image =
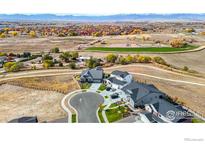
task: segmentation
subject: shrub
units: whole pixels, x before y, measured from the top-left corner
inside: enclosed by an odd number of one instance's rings
[[[150,63],[152,59],[151,57],[147,56],[139,56],[137,60],[139,63]]]
[[[126,65],[127,63],[126,58],[122,57],[119,58],[119,63],[122,65]]]
[[[60,51],[61,50],[57,47],[53,48],[50,50],[52,53],[59,53]]]
[[[4,64],[3,68],[8,72],[16,72],[20,70],[23,66],[23,64],[19,62],[8,62]]]
[[[106,61],[111,63],[115,63],[115,62],[117,59],[117,55],[113,54],[108,54],[106,57]]]
[[[43,62],[43,66],[44,68],[48,68],[54,66],[54,64],[52,60],[44,60]]]
[[[184,66],[183,70],[185,71],[189,71],[189,68],[186,66]]]
[[[0,56],[6,56],[7,54],[3,52],[0,52]]]
[[[59,67],[63,67],[63,63],[61,62],[59,62]]]
[[[86,66],[90,68],[94,68],[98,66],[100,66],[100,60],[96,58],[90,58],[90,59],[86,61]]]
[[[71,62],[69,65],[70,68],[72,69],[76,69],[76,63],[75,62]]]
[[[125,58],[127,63],[129,64],[134,62],[134,57],[131,56],[131,55],[127,55],[129,56],[125,56],[127,57]]]
[[[73,59],[77,59],[79,57],[79,53],[75,51],[71,52],[70,54],[72,58]]]
[[[44,55],[42,59],[43,61],[46,60],[53,60],[53,57],[48,54]]]
[[[70,62],[69,61],[71,57],[71,56],[70,52],[64,52],[58,57],[61,59],[66,62]]]
[[[166,61],[161,57],[155,57],[154,56],[153,61],[159,64],[166,65],[167,65]]]

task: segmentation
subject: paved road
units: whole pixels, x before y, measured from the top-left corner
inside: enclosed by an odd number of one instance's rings
[[[130,65],[122,66],[116,66],[108,68],[104,68],[105,72],[110,72],[116,69],[120,69],[119,70],[126,67],[140,67],[149,68],[153,69],[157,71],[163,71],[168,73],[175,74],[186,77],[188,77],[192,80],[191,81],[179,80],[171,79],[158,76],[154,76],[150,74],[140,73],[133,72],[129,72],[129,73],[137,75],[144,76],[151,78],[160,79],[158,80],[163,80],[171,82],[188,84],[193,85],[201,86],[205,86],[205,79],[192,76],[178,73],[152,66],[148,65],[134,64]],[[39,70],[34,71],[22,72],[8,74],[4,76],[0,75],[0,81],[4,81],[12,79],[24,78],[29,77],[37,77],[48,76],[67,75],[71,75],[80,73],[83,70],[75,70],[61,69],[57,70],[53,69],[53,70]],[[197,79],[204,80],[204,82],[203,83],[197,82],[192,82],[193,80],[194,78],[194,81],[197,81]]]
[[[78,114],[78,122],[81,123],[98,123],[98,119],[96,115],[97,107],[98,109],[99,104],[104,102],[104,98],[100,95],[96,93],[88,92],[83,92],[85,93],[80,93],[74,96],[70,99],[70,105],[74,107],[77,110]]]

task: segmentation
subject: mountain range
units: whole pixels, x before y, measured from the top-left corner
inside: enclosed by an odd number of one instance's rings
[[[201,13],[203,14],[127,14],[107,15],[100,15],[96,16],[92,15],[65,15],[47,14],[0,14],[0,21],[75,21],[92,22],[121,21],[205,21],[205,13]]]

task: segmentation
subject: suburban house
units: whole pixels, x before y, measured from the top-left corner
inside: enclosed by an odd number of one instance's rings
[[[2,65],[7,61],[7,57],[5,56],[1,56],[0,59],[0,68],[4,66]]]
[[[114,89],[120,89],[122,88],[133,81],[133,79],[132,75],[131,75],[127,72],[121,71],[115,70],[117,71],[113,71],[110,76],[109,78],[105,79],[105,83],[108,84],[106,85]]]
[[[126,95],[127,97],[124,99],[131,104],[131,106],[135,107],[139,107],[143,106],[148,103],[146,102],[150,102],[154,103],[159,101],[158,100],[166,96],[165,95],[165,94],[158,90],[154,85],[150,85],[142,83],[139,83],[134,81],[122,88],[122,90]]]
[[[38,120],[36,116],[32,117],[23,117],[11,120],[11,121],[8,122],[10,123],[38,123]]]
[[[83,82],[95,83],[99,83],[103,82],[104,72],[102,68],[100,67],[95,67],[97,68],[89,69],[82,71],[81,75],[80,76],[80,81]]]
[[[131,82],[131,83],[124,87],[122,89],[126,96],[125,101],[130,103],[131,106],[136,108],[139,107],[143,108],[148,112],[145,114],[140,116],[144,119],[146,119],[145,121],[149,120],[150,122],[154,122],[153,121],[162,123],[163,122],[182,122],[186,121],[185,117],[182,115],[178,115],[172,119],[167,118],[167,113],[170,111],[176,114],[177,113],[181,113],[185,110],[180,106],[176,104],[172,103],[169,102],[166,95],[160,91],[153,85],[135,82]]]

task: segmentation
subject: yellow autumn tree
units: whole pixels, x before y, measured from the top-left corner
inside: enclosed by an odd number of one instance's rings
[[[170,45],[174,48],[181,48],[185,46],[186,44],[186,43],[183,39],[177,38],[174,39],[170,41]]]
[[[37,36],[35,31],[30,31],[29,34],[29,36],[33,38]]]

